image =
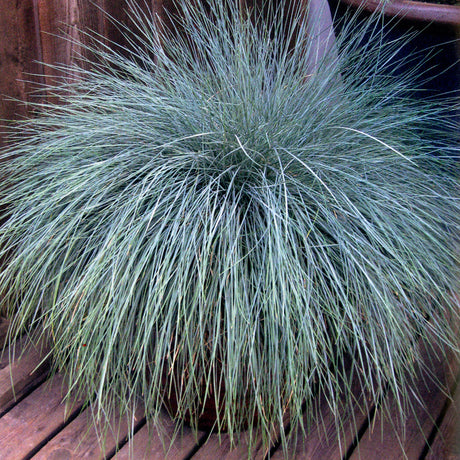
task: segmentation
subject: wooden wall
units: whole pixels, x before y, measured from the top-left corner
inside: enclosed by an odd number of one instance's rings
[[[44,95],[44,91],[36,91],[40,83],[52,83],[52,75],[56,75],[57,71],[37,63],[42,62],[49,64],[70,64],[76,51],[76,45],[62,36],[67,36],[85,41],[85,36],[78,31],[93,31],[111,41],[122,43],[121,34],[102,11],[123,23],[127,23],[126,0],[53,0],[0,0],[0,113],[1,125],[6,125],[9,121],[28,115],[28,108],[20,102],[39,101]],[[154,13],[164,17],[164,9],[171,6],[173,0],[133,0],[140,5],[145,5]],[[5,140],[5,134],[0,131],[0,146]]]
[[[172,11],[174,0],[0,0],[0,126],[5,126],[9,121],[30,115],[30,109],[22,102],[39,102],[45,98],[49,97],[39,84],[53,84],[53,77],[59,76],[58,70],[46,66],[56,64],[71,64],[77,53],[81,51],[76,43],[88,40],[85,34],[92,31],[112,46],[114,42],[123,45],[123,37],[109,17],[129,26],[129,18],[126,11],[127,3],[131,2],[167,21],[166,10]],[[262,0],[235,0],[240,7],[244,5],[260,5]],[[0,147],[5,141],[4,129],[0,128]],[[297,0],[301,5],[310,1],[324,2],[326,0]]]
[[[32,78],[28,74],[40,72],[40,67],[34,62],[38,57],[38,37],[36,25],[36,16],[32,0],[0,0],[1,4],[0,13],[0,119],[9,120],[26,115],[26,108],[19,103],[9,99],[13,98],[23,101],[30,101],[31,85],[24,80],[37,79],[36,77]],[[0,146],[4,136],[0,132]]]

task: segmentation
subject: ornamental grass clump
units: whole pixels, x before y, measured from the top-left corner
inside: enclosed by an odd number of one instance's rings
[[[18,138],[2,155],[0,255],[5,262],[0,271],[1,308],[12,318],[10,337],[37,328],[50,339],[53,368],[67,374],[73,390],[94,401],[102,414],[127,410],[142,397],[148,420],[157,424],[163,403],[173,396],[178,402],[171,414],[196,426],[205,400],[217,404],[216,430],[228,430],[232,440],[245,427],[252,434],[261,433],[267,446],[289,413],[292,431],[315,418],[317,395],[324,394],[333,411],[355,402],[349,383],[357,375],[362,389],[376,401],[385,393],[394,395],[403,415],[419,357],[418,344],[433,340],[458,353],[453,324],[458,317],[458,254],[460,207],[455,148],[449,146],[449,131],[455,132],[454,119],[444,112],[443,130],[437,129],[441,109],[434,102],[411,99],[412,84],[422,71],[417,59],[398,57],[408,37],[386,43],[372,20],[360,26],[349,21],[322,57],[301,11],[280,5],[261,15],[252,10],[243,15],[230,0],[211,0],[202,6],[179,1],[176,28],[163,26],[131,5],[131,18],[139,29],[123,33],[134,49],[114,52],[101,42],[85,46],[99,59],[94,66],[66,69],[73,78],[47,90],[58,93],[60,102],[39,105],[39,115],[18,125]],[[409,71],[399,75],[395,63],[399,58]]]

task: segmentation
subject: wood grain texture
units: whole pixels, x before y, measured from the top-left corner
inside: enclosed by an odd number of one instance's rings
[[[115,451],[119,443],[127,437],[131,426],[134,428],[143,420],[143,408],[140,407],[132,417],[115,414],[107,425],[103,426],[102,424],[94,425],[90,409],[88,408],[80,414],[68,425],[48,442],[33,458],[33,460],[55,460],[58,458],[69,460],[100,460],[105,458]]]
[[[460,460],[460,383],[459,385],[460,375],[457,379],[457,385],[456,392],[453,399],[450,403],[442,421],[434,441],[431,446],[431,449],[427,455],[425,460]]]
[[[241,441],[235,446],[233,446],[228,435],[224,434],[219,437],[215,434],[212,434],[200,450],[192,457],[197,460],[219,459],[220,460],[240,460],[248,457],[248,444],[243,435]],[[269,450],[264,449],[260,442],[256,442],[251,452],[251,460],[260,460],[264,459]]]
[[[453,356],[448,354],[448,358],[442,356],[439,345],[433,344],[433,348],[424,345],[421,351],[425,368],[419,370],[417,378],[413,382],[414,390],[410,390],[409,405],[410,409],[403,423],[399,420],[397,404],[392,398],[387,399],[389,412],[380,412],[375,419],[360,441],[350,460],[399,460],[403,459],[418,460],[426,445],[428,438],[443,407],[446,400],[446,389],[450,389],[456,375],[456,362],[454,370],[449,359]]]
[[[0,420],[0,445],[3,458],[10,460],[18,460],[29,456],[32,451],[55,432],[60,429],[68,418],[80,410],[82,404],[78,401],[67,403],[62,401],[67,388],[61,375],[55,375],[53,379],[43,384],[4,415]]]
[[[93,26],[98,17],[95,6],[90,2],[86,2],[87,8],[80,11],[79,0],[36,0],[36,7],[38,11],[40,30],[41,53],[44,64],[43,69],[45,83],[49,86],[52,86],[60,83],[63,77],[68,79],[77,78],[79,73],[60,70],[55,66],[69,66],[76,63],[77,56],[82,52],[81,46],[77,43],[80,39],[79,28],[85,30],[81,16]],[[50,97],[48,92],[48,99],[53,102],[58,102],[58,100]]]
[[[267,456],[274,444],[278,442],[280,437],[280,427],[273,427],[271,434],[273,444],[268,446],[263,443],[260,435],[255,434],[255,439],[250,442],[248,433],[243,432],[240,436],[236,435],[233,441],[228,434],[224,433],[220,435],[211,433],[202,448],[195,454],[194,459],[199,460],[204,460],[216,458],[224,460],[238,460],[247,458],[249,451],[251,460],[262,460]],[[284,419],[284,426],[287,426],[289,418],[287,415]]]
[[[4,367],[0,369],[0,412],[5,410],[15,402],[13,401],[26,393],[31,388],[44,379],[49,367],[47,362],[43,361],[47,348],[42,342],[36,343],[27,337],[23,337],[17,344],[14,351],[14,359],[10,360],[10,354],[13,350],[6,350],[2,358]]]
[[[161,418],[161,433],[152,427],[143,426],[135,435],[115,456],[112,460],[182,460],[188,457],[195,447],[198,441],[193,434],[190,428],[184,427],[177,437],[173,437],[175,428],[172,419],[164,412]],[[217,455],[214,459],[221,459]],[[170,441],[173,440],[172,446]]]
[[[310,427],[305,437],[299,430],[297,442],[288,443],[288,450],[296,460],[316,460],[320,459],[341,460],[349,448],[361,426],[367,421],[369,414],[373,407],[372,402],[363,392],[359,381],[356,377],[350,384],[350,390],[353,395],[354,403],[345,407],[337,408],[339,413],[335,415],[324,394],[319,396],[318,413],[314,421],[309,420],[304,416],[305,427]],[[273,455],[272,460],[283,460],[282,450]]]
[[[88,69],[98,58],[88,47],[104,48],[106,46],[113,49],[122,54],[127,54],[126,48],[127,42],[124,27],[132,28],[132,22],[129,16],[127,3],[122,1],[104,0],[40,0],[36,0],[38,7],[40,28],[41,48],[43,60],[46,64],[44,68],[46,83],[52,86],[60,82],[63,77],[70,80],[79,78],[79,73],[76,69],[72,71],[55,68],[56,65],[70,66],[76,64]],[[140,9],[150,14],[154,7],[143,0],[134,0]],[[160,5],[155,5],[156,9],[161,10]]]
[[[88,44],[91,40],[90,36],[96,34],[101,41],[120,51],[126,42],[118,27],[109,18],[124,24],[130,25],[125,2],[108,0],[17,0],[8,2],[8,7],[0,7],[0,118],[2,126],[11,121],[30,115],[31,109],[20,102],[40,102],[47,95],[45,90],[38,91],[38,84],[56,85],[63,78],[79,78],[78,72],[69,73],[57,68],[56,65],[71,65],[79,60],[79,54],[91,62],[95,57],[79,43]],[[134,0],[141,7],[165,19],[164,6],[172,9],[172,0]],[[5,129],[0,129],[0,146],[6,142]],[[54,102],[58,102],[57,98],[49,97]]]
[[[40,67],[35,61],[38,55],[38,47],[33,0],[17,0],[9,3],[7,7],[1,6],[0,11],[0,122],[3,126],[16,119],[24,117],[28,114],[28,109],[21,101],[27,102],[38,99],[31,97],[31,91],[35,88],[34,84],[41,80],[31,75],[40,73]],[[3,127],[0,131],[0,146],[7,142]]]

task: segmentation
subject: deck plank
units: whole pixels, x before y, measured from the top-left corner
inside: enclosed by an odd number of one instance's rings
[[[4,411],[13,404],[15,400],[27,393],[34,386],[43,381],[49,369],[49,364],[44,359],[46,348],[41,342],[36,343],[28,337],[24,335],[17,343],[15,350],[15,356],[13,362],[10,362],[9,350],[5,350],[1,359],[3,368],[0,368],[0,413]]]
[[[446,394],[434,380],[421,370],[413,384],[418,390],[418,395],[412,393],[409,398],[410,410],[404,422],[404,434],[401,428],[396,403],[391,397],[388,401],[389,413],[379,412],[370,427],[361,439],[356,450],[355,450],[349,460],[371,460],[375,459],[398,460],[405,458],[411,460],[418,460],[425,446],[429,436],[446,400]],[[452,375],[450,364],[441,357],[437,358],[437,353],[441,352],[438,347],[434,346],[435,350],[428,351],[425,346],[422,351],[423,361],[436,379],[447,388],[450,388],[456,375]]]
[[[5,414],[0,420],[0,443],[3,458],[10,460],[19,460],[29,455],[40,445],[45,442],[51,435],[62,427],[67,419],[81,409],[81,402],[76,400],[69,403],[63,402],[62,397],[65,393],[66,388],[62,376],[56,375],[51,379],[44,383]]]
[[[61,431],[52,438],[36,455],[32,457],[32,460],[50,460],[55,459],[78,460],[82,459],[95,460],[103,459],[115,451],[120,441],[127,437],[131,423],[136,427],[143,419],[143,408],[139,407],[135,413],[132,420],[128,420],[127,416],[120,416],[116,414],[111,418],[110,425],[104,434],[103,441],[100,440],[100,435],[103,431],[100,426],[96,427],[93,422],[90,408],[86,409]]]
[[[248,432],[243,432],[239,435],[235,433],[233,443],[229,434],[225,433],[218,434],[214,433],[208,434],[205,443],[192,459],[197,460],[207,460],[211,459],[228,460],[235,460],[246,459],[250,456],[251,460],[263,460],[269,453],[275,445],[279,443],[281,436],[281,428],[279,424],[271,427],[271,445],[267,445],[263,443],[261,434],[254,433],[254,439],[250,440]],[[288,426],[290,417],[287,411],[283,417],[283,431]]]
[[[437,434],[425,459],[426,460],[460,460],[460,384],[457,383],[456,393],[445,414]],[[456,382],[460,379],[460,375],[459,375]]]
[[[240,438],[236,434],[233,444],[229,434],[225,433],[219,435],[214,433],[207,436],[206,442],[193,458],[195,460],[207,460],[211,459],[228,460],[238,460],[248,458],[249,452],[251,460],[262,460],[267,456],[273,445],[267,446],[263,443],[260,435],[255,434],[255,439],[252,440],[252,444],[251,448],[248,433],[241,433]],[[272,428],[271,437],[273,443],[277,443],[280,439],[281,434],[279,425]],[[286,413],[283,420],[283,427],[288,426],[290,416]]]
[[[197,440],[191,429],[186,427],[175,439],[169,451],[165,454],[164,445],[168,446],[174,434],[174,423],[165,411],[162,415],[162,436],[153,429],[148,430],[141,407],[135,414],[135,424],[139,430],[131,440],[123,445],[128,433],[127,417],[115,418],[102,446],[98,441],[97,431],[91,424],[89,408],[81,413],[82,400],[70,406],[61,400],[65,387],[63,377],[59,375],[44,383],[37,383],[36,373],[31,372],[44,360],[41,348],[27,337],[22,337],[17,346],[17,358],[11,365],[3,355],[0,364],[0,401],[8,409],[0,419],[0,458],[11,460],[30,458],[37,460],[77,459],[100,460],[115,453],[118,444],[121,440],[123,447],[114,455],[113,460],[183,460],[193,455],[193,460],[239,460],[248,458],[248,445],[243,434],[241,443],[232,449],[228,435],[216,436],[203,434]],[[349,460],[399,460],[403,458],[418,460],[436,419],[441,412],[447,397],[435,383],[420,374],[417,383],[425,408],[413,399],[414,413],[405,421],[406,437],[398,444],[395,418],[379,414],[361,439],[358,447],[352,454]],[[366,400],[362,399],[354,409],[353,417],[341,427],[341,443],[337,442],[337,428],[334,416],[323,397],[320,407],[321,423],[311,427],[305,439],[300,436],[298,445],[288,444],[289,457],[298,460],[340,460],[352,442],[356,428],[361,426],[368,416],[367,410],[358,410]],[[457,403],[450,405],[443,419],[439,431],[425,460],[460,460],[460,426],[459,422],[460,390],[457,384]],[[459,365],[446,362],[427,353],[425,357],[429,368],[440,381],[453,389]],[[14,403],[11,381],[15,384],[16,395],[24,394],[32,384],[39,385],[34,391],[11,408]],[[262,460],[267,453],[260,443],[255,442],[251,459]],[[271,456],[272,460],[283,460],[283,452],[279,449]],[[359,401],[359,385],[354,380],[352,390]],[[40,379],[46,379],[47,366],[40,370]],[[393,404],[392,414],[396,414],[396,405]],[[76,417],[69,423],[65,422],[69,417]]]
[[[211,459],[228,460],[239,460],[248,458],[249,445],[244,436],[244,434],[236,446],[232,446],[232,445],[229,435],[224,433],[220,437],[216,434],[211,434],[202,447],[194,456],[192,460],[207,460]],[[266,456],[267,452],[260,441],[256,441],[252,450],[251,457],[252,460],[261,460]]]
[[[116,453],[112,460],[181,460],[187,458],[196,447],[198,442],[190,428],[184,427],[175,439],[168,452],[165,452],[164,445],[168,447],[174,435],[175,424],[165,411],[161,417],[161,434],[152,427],[148,429],[147,425],[144,425],[125,446]],[[214,460],[220,458],[213,456]]]
[[[299,430],[297,443],[290,442],[287,447],[290,455],[297,460],[318,460],[322,459],[335,460],[341,460],[353,441],[358,429],[366,422],[369,413],[372,408],[368,403],[368,398],[363,394],[359,381],[356,377],[352,382],[350,388],[355,400],[353,405],[343,410],[339,421],[337,417],[336,418],[327,401],[323,395],[319,404],[317,419],[317,423],[313,424],[306,419],[304,419],[305,426],[310,426],[306,436],[302,435]],[[284,459],[282,450],[278,449],[272,457],[273,460],[280,460]]]

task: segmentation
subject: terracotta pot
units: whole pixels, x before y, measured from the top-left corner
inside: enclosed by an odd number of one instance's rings
[[[205,389],[205,381],[200,386],[200,390],[196,397],[196,403],[197,411],[200,415],[197,421],[197,428],[202,431],[210,432],[218,429],[217,421],[218,417],[218,410],[216,404],[216,390],[218,393],[218,401],[219,411],[222,413],[225,407],[225,385],[221,380],[221,369],[216,368],[216,376],[215,381],[220,382],[218,389],[211,385],[210,392],[204,399]],[[162,385],[164,389],[164,403],[168,411],[173,417],[177,416],[178,410],[178,391],[173,383],[184,379],[187,380],[187,372],[180,372],[175,366],[173,378],[172,373],[162,375]],[[249,397],[247,394],[242,396],[240,403],[244,403],[237,411],[245,409],[249,406]],[[182,418],[186,425],[191,425],[191,414],[187,411]],[[249,420],[239,426],[239,430],[247,430],[249,425]],[[226,432],[228,428],[224,422],[220,427],[220,432]],[[256,417],[254,416],[253,422],[256,422]]]
[[[205,400],[199,407],[201,414],[198,418],[197,427],[199,430],[208,432],[217,430],[217,425],[216,421],[218,416],[215,401],[213,396],[208,396]],[[171,415],[176,416],[178,409],[177,393],[172,389],[165,397],[165,405],[168,411]],[[191,425],[191,417],[189,411],[184,415],[183,420],[186,425]],[[224,426],[221,432],[225,432],[226,428]]]
[[[453,25],[460,25],[460,4],[440,4],[409,0],[340,0],[349,5],[366,10],[371,12],[376,11],[381,11],[388,16],[394,16],[410,20],[439,23]]]

